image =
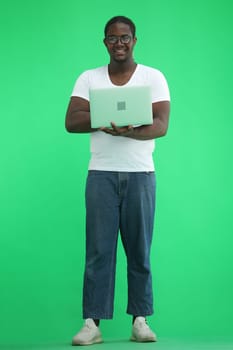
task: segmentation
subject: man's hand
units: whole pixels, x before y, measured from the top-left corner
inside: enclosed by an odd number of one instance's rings
[[[117,127],[115,123],[111,122],[111,124],[112,128],[102,127],[98,130],[100,130],[104,132],[113,136],[121,136],[128,137],[132,135],[134,131],[134,129],[132,125],[130,125],[122,127]]]

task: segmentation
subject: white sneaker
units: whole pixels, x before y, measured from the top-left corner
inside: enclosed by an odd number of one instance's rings
[[[100,331],[93,320],[89,318],[85,320],[85,323],[82,329],[73,337],[72,341],[72,345],[89,345],[102,342],[102,339]]]
[[[134,322],[132,329],[132,335],[130,340],[132,341],[141,342],[153,342],[157,341],[156,334],[152,332],[152,331],[147,324],[145,318],[143,317],[137,317]]]

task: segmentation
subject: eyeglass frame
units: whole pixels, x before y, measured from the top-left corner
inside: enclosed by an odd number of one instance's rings
[[[110,35],[105,37],[105,41],[109,44],[114,44],[118,43],[119,39],[122,44],[129,44],[132,39],[132,36],[127,34],[123,34],[125,35],[118,36],[114,35]],[[113,40],[113,42],[109,41],[110,38],[114,39]]]

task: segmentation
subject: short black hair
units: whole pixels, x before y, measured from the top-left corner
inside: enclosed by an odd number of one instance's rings
[[[123,16],[116,16],[112,18],[106,23],[104,30],[104,34],[106,38],[107,32],[108,30],[111,25],[115,23],[123,23],[129,26],[132,33],[133,37],[134,38],[136,34],[136,27],[132,20],[127,17]]]

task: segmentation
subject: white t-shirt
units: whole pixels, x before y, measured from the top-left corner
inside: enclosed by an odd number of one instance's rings
[[[91,158],[89,164],[89,170],[96,170],[129,172],[154,171],[154,165],[152,156],[155,146],[155,140],[135,140],[130,138],[118,136],[112,136],[101,131],[97,131],[92,133],[91,134]],[[152,96],[152,103],[162,101],[170,101],[169,89],[164,75],[158,70],[144,65],[138,64],[135,71],[128,82],[123,86],[143,86],[141,85],[151,86]],[[85,99],[89,101],[89,89],[96,88],[101,88],[118,87],[111,82],[108,72],[108,65],[98,68],[86,71],[80,75],[75,84],[72,94],[72,96],[77,96]]]

